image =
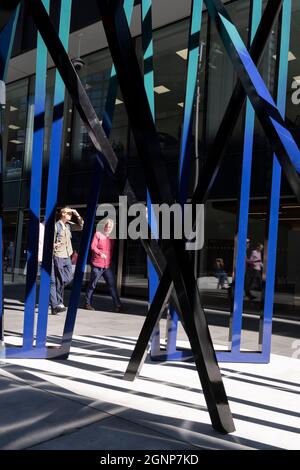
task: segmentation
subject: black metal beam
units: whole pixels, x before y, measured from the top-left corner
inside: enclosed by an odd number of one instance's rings
[[[110,50],[116,70],[120,87],[131,125],[137,148],[144,170],[148,188],[152,202],[159,204],[165,203],[171,206],[174,202],[170,187],[166,166],[163,159],[158,139],[133,44],[123,8],[123,2],[119,0],[97,0]],[[189,339],[194,356],[198,374],[202,384],[204,394],[213,425],[220,432],[231,432],[235,430],[228,402],[207,324],[204,312],[201,305],[199,292],[192,268],[187,259],[184,240],[174,240],[174,234],[172,240],[163,240],[163,251],[167,261],[169,274],[174,283]]]
[[[246,98],[246,93],[240,81],[238,80],[213,143],[209,156],[199,178],[192,200],[192,204],[201,203],[205,203],[209,195],[210,190],[212,187],[225,155],[227,145],[236,123]],[[273,0],[268,2],[264,12],[260,23],[249,51],[256,66],[260,63],[272,27],[281,9],[283,0]],[[138,356],[142,362],[146,355],[138,354],[134,348],[125,377],[133,377],[134,371],[136,375],[143,365],[136,360]],[[138,349],[142,343],[139,339],[135,347]],[[144,325],[147,331],[148,322],[146,318]],[[177,306],[175,311],[179,311]]]
[[[130,360],[125,373],[124,378],[126,380],[133,381],[139,373],[142,366],[146,358],[148,345],[154,329],[161,315],[164,302],[170,293],[172,286],[171,279],[166,269],[157,288],[154,298],[152,302],[137,342]]]

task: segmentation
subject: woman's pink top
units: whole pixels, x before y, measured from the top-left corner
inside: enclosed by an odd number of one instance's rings
[[[114,239],[112,239],[100,232],[96,232],[93,238],[91,246],[91,264],[96,267],[103,268],[110,268],[112,259],[114,244]],[[101,257],[101,254],[105,254],[106,258]]]

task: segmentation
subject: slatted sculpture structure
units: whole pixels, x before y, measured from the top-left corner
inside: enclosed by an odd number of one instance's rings
[[[38,30],[35,101],[35,113],[33,138],[27,270],[23,339],[21,347],[3,345],[2,356],[9,358],[67,358],[70,350],[83,276],[93,229],[96,208],[101,194],[105,174],[109,173],[114,176],[121,194],[127,195],[129,204],[137,199],[129,181],[126,179],[108,139],[112,123],[118,84],[121,90],[138,152],[145,174],[149,198],[152,203],[172,205],[174,201],[154,122],[151,22],[151,1],[142,1],[143,39],[144,58],[147,66],[142,77],[128,26],[133,8],[134,0],[97,0],[99,10],[114,64],[112,71],[102,126],[67,53],[72,0],[61,0],[60,26],[57,34],[48,13],[49,0],[24,0]],[[215,23],[239,80],[216,137],[214,149],[200,177],[192,200],[192,204],[205,203],[221,162],[228,137],[231,133],[243,103],[248,95],[244,164],[249,164],[250,155],[247,140],[252,134],[254,112],[258,116],[275,154],[274,163],[269,248],[268,252],[276,250],[277,219],[279,194],[277,188],[282,168],[296,196],[300,200],[299,174],[300,164],[300,152],[284,122],[284,99],[280,90],[276,106],[256,68],[262,55],[272,25],[281,11],[283,26],[279,65],[280,89],[285,86],[288,44],[286,35],[291,6],[290,0],[270,0],[258,26],[261,2],[253,0],[252,44],[249,52],[242,42],[222,3],[217,0],[205,0],[209,15]],[[213,426],[221,432],[233,432],[234,425],[192,267],[185,250],[185,240],[175,239],[174,232],[169,240],[161,240],[158,232],[158,241],[150,237],[141,241],[149,258],[151,304],[124,378],[131,381],[138,374],[147,353],[148,345],[165,303],[169,299],[175,315],[179,316],[187,334]],[[52,250],[57,197],[65,88],[68,92],[86,128],[95,150],[95,165],[81,242],[61,344],[51,347],[46,345]],[[192,4],[184,122],[180,161],[180,179],[177,193],[181,204],[185,203],[189,163],[188,141],[191,130],[192,116],[198,61],[202,0],[194,0]],[[41,195],[47,49],[56,67],[53,117],[46,205],[45,236],[39,296],[38,300],[36,286]],[[0,30],[1,78],[5,83],[19,5],[19,1],[2,1],[0,5]],[[267,271],[266,304],[263,325],[262,351],[254,360],[266,360],[271,332],[272,310],[272,293],[274,289],[274,262],[269,256]],[[242,312],[237,301],[232,320],[232,351],[218,357],[222,360],[253,360],[253,356],[240,352],[240,341]],[[247,205],[247,194],[241,205],[239,237],[239,247],[236,278],[236,300],[240,295],[243,273],[242,261],[245,256]],[[34,309],[37,301],[38,307],[36,338],[34,338]],[[248,184],[244,175],[242,184],[244,191]],[[3,325],[3,306],[0,319]],[[150,219],[149,233],[153,226]]]
[[[235,70],[240,72],[239,65],[248,73],[248,79],[238,73],[240,80],[235,87],[199,180],[193,199],[194,203],[205,203],[207,199],[221,165],[229,140],[240,113],[246,92],[249,98],[255,99],[255,92],[260,98],[260,104],[268,96],[267,103],[275,104],[255,67],[259,64],[269,36],[280,11],[279,27],[279,52],[277,62],[277,110],[284,118],[285,110],[292,1],[268,2],[262,18],[262,0],[253,0],[250,4],[250,48],[249,55],[225,9],[219,2],[205,2],[210,16],[216,25]],[[229,333],[230,350],[217,352],[218,362],[245,362],[268,363],[270,359],[276,261],[281,172],[281,166],[275,154],[273,163],[270,202],[268,209],[268,232],[265,242],[265,264],[263,290],[263,305],[260,318],[258,348],[254,351],[241,352],[241,343],[246,247],[249,207],[255,113],[260,118],[258,107],[254,108],[248,98],[246,105],[245,127],[239,214],[236,237],[236,259],[234,269],[234,298],[232,304]],[[184,163],[189,167],[189,157],[187,153],[187,141],[186,134],[191,127],[192,105],[188,98],[194,95],[196,75],[195,56],[198,52],[200,27],[198,2],[194,1],[192,5],[186,94],[182,145],[180,158],[182,169]],[[171,321],[168,332],[167,351],[157,352],[157,340],[153,341],[151,357],[155,360],[169,360],[190,357],[190,352],[176,350],[177,322],[178,318],[171,305]],[[297,160],[298,150],[296,146],[290,148],[295,180],[294,184],[289,180],[296,196],[299,190],[297,173],[299,169]],[[278,147],[273,137],[265,131],[272,113],[270,109],[270,118],[259,119],[274,150]],[[283,128],[276,126],[276,121],[271,121],[277,134],[282,134],[283,146],[287,149],[290,132],[286,132],[286,140],[283,139]],[[186,175],[183,180],[187,180]]]

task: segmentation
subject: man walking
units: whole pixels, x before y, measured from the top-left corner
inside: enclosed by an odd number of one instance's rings
[[[53,255],[53,260],[51,276],[50,291],[50,300],[51,312],[54,315],[66,310],[63,301],[64,291],[64,287],[72,282],[73,278],[73,272],[71,258],[73,251],[71,239],[73,230],[81,231],[83,227],[83,220],[77,211],[68,207],[66,207],[60,210],[59,219],[55,226],[54,248]],[[71,221],[72,217],[76,218],[76,222]]]

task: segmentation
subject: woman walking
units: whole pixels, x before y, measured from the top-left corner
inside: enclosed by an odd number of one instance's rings
[[[109,288],[115,307],[115,312],[121,312],[123,307],[118,295],[114,273],[112,267],[111,268],[114,244],[115,240],[109,237],[114,227],[114,223],[112,219],[107,219],[102,231],[96,231],[91,244],[91,273],[89,282],[86,293],[85,308],[89,310],[95,310],[92,305],[92,297],[97,284],[100,279],[103,276]]]

